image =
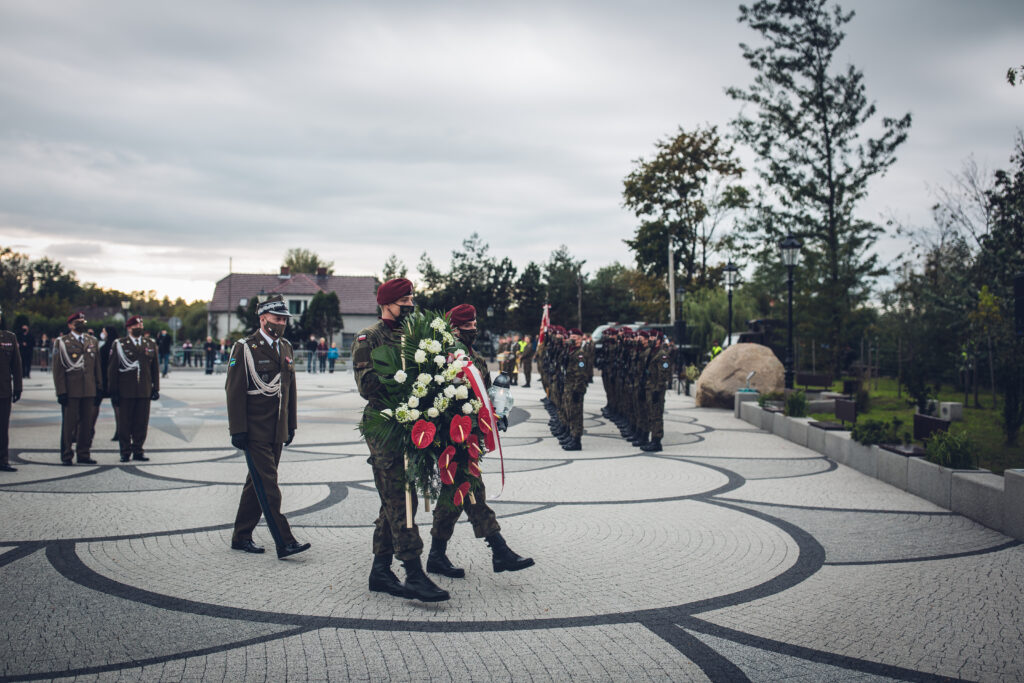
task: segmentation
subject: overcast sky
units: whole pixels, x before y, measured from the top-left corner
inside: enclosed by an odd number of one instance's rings
[[[737,44],[757,37],[737,21],[737,6],[726,2],[643,1],[603,2],[180,2],[4,1],[0,10],[0,245],[59,260],[86,280],[126,290],[148,289],[189,299],[207,299],[232,258],[235,272],[275,272],[288,247],[313,248],[345,274],[375,274],[392,251],[413,267],[424,250],[441,266],[464,238],[477,231],[497,255],[541,262],[563,242],[591,270],[614,261],[633,262],[624,244],[637,222],[621,205],[622,180],[637,157],[649,155],[656,139],[708,122],[725,128],[739,108],[723,91],[753,78]],[[928,222],[929,188],[944,184],[970,154],[985,169],[1005,167],[1024,114],[1024,88],[1005,83],[1007,67],[1024,64],[1024,1],[864,0],[843,5],[857,11],[837,60],[863,69],[870,97],[886,117],[913,113],[911,132],[888,176],[876,181],[860,215],[876,221],[888,213],[918,224]],[[900,244],[886,239],[879,247],[884,257],[895,256]]]

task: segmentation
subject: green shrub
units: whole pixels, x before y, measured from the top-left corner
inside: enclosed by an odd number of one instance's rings
[[[860,419],[853,427],[851,431],[851,438],[864,445],[871,445],[887,443],[896,443],[900,442],[907,443],[906,437],[908,433],[899,433],[903,422],[895,416],[892,422],[870,419]]]
[[[805,394],[801,389],[790,393],[786,398],[785,414],[790,417],[806,417],[807,403]]]
[[[685,377],[687,381],[692,382],[696,381],[699,377],[700,371],[695,365],[691,364],[685,368]]]
[[[954,433],[950,432],[937,432],[931,436],[926,446],[926,459],[941,466],[956,469],[974,469],[976,460],[976,447],[965,432]]]
[[[757,400],[759,406],[763,408],[765,407],[766,403],[775,402],[785,402],[785,394],[782,392],[767,392],[769,393],[760,394]]]

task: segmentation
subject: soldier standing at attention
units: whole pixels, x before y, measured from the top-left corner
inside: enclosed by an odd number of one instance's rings
[[[243,486],[230,547],[250,553],[264,553],[264,548],[253,543],[252,534],[262,515],[275,542],[278,558],[282,559],[309,549],[311,544],[297,542],[281,509],[281,497],[277,472],[283,446],[292,443],[297,425],[297,406],[293,352],[290,342],[282,338],[290,314],[281,296],[277,295],[259,304],[257,311],[260,327],[254,334],[234,344],[228,364],[226,386],[229,429],[232,445],[244,452],[249,474]]]
[[[524,378],[523,388],[530,388],[532,368],[532,362],[534,355],[534,349],[530,335],[525,335],[523,339],[520,343],[520,370],[523,374]]]
[[[471,524],[476,538],[484,538],[492,550],[492,565],[494,572],[517,571],[534,565],[533,558],[523,558],[511,550],[501,535],[495,513],[486,503],[486,491],[481,477],[479,490],[475,494],[476,503],[466,500],[463,506]],[[434,508],[431,533],[432,541],[426,567],[428,572],[444,575],[451,578],[464,578],[465,570],[454,566],[446,555],[447,544],[453,534],[455,525],[463,509],[459,507],[444,509],[439,505]],[[461,304],[448,311],[448,317],[460,341],[467,349],[474,365],[481,374],[485,387],[489,388],[491,383],[486,361],[473,350],[472,345],[477,332],[476,309],[470,304]]]
[[[9,464],[9,426],[12,404],[17,402],[20,398],[23,386],[23,374],[21,362],[21,355],[16,335],[11,332],[0,329],[0,471],[13,472],[18,470]]]
[[[662,450],[661,440],[663,436],[664,428],[663,421],[665,405],[665,392],[671,381],[672,375],[672,343],[658,333],[651,337],[652,348],[645,376],[646,386],[646,401],[647,424],[650,431],[650,438],[641,446],[641,450],[648,452],[658,452]]]
[[[380,498],[380,506],[373,537],[373,562],[369,580],[369,590],[429,602],[446,601],[450,594],[433,583],[423,570],[421,559],[423,543],[414,520],[410,529],[406,525],[406,495],[404,457],[402,452],[390,452],[367,438],[370,455],[368,463],[372,466],[375,484]],[[376,300],[380,310],[380,320],[358,333],[352,347],[354,375],[359,393],[368,403],[367,408],[381,409],[385,407],[382,401],[383,387],[381,378],[373,367],[372,350],[381,346],[400,347],[403,319],[414,311],[412,283],[403,277],[384,282],[377,290]],[[402,562],[406,575],[405,584],[400,583],[390,568],[394,555]],[[418,503],[417,494],[412,492],[412,509],[414,518]]]
[[[93,464],[97,462],[90,457],[93,433],[94,414],[102,399],[100,391],[102,383],[98,343],[96,338],[86,333],[86,320],[83,313],[77,312],[68,317],[69,332],[55,339],[53,377],[58,403],[62,406],[61,459],[63,465],[72,466],[77,450],[77,459],[80,464]],[[77,445],[73,451],[72,444]]]
[[[592,374],[591,362],[582,332],[574,327],[570,332],[570,350],[567,356],[564,367],[565,376],[564,397],[566,404],[565,414],[567,418],[568,436],[562,442],[563,450],[572,451],[581,450],[581,442],[583,415],[583,399]]]
[[[119,440],[121,462],[128,462],[130,458],[139,461],[149,461],[143,449],[148,430],[151,402],[159,399],[159,389],[158,346],[153,340],[142,336],[144,325],[142,316],[131,316],[126,323],[128,336],[114,340],[107,368],[107,386],[112,405],[116,408],[117,431]]]

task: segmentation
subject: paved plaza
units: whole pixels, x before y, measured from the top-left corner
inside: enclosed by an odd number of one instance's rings
[[[177,370],[163,382],[152,416],[146,463],[119,464],[109,401],[97,423],[95,465],[59,466],[59,413],[49,375],[34,372],[12,416],[11,459],[18,473],[0,473],[0,678],[7,680],[227,681],[344,680],[444,681],[933,680],[937,677],[1006,681],[1024,679],[1024,547],[1009,538],[737,420],[730,411],[697,409],[687,396],[668,396],[664,452],[648,454],[631,447],[599,413],[604,400],[600,382],[590,385],[582,452],[564,452],[549,434],[539,386],[517,389],[513,424],[504,436],[506,483],[501,491],[498,454],[487,455],[484,472],[490,498],[511,548],[537,562],[524,572],[494,574],[487,546],[461,521],[448,548],[453,563],[466,568],[466,579],[433,578],[453,595],[449,602],[426,604],[368,592],[372,527],[379,506],[364,445],[356,428],[362,405],[350,373],[299,376],[299,428],[294,445],[285,450],[280,469],[285,510],[299,540],[313,543],[309,552],[280,562],[264,525],[254,535],[270,552],[257,556],[229,550],[231,527],[246,470],[243,456],[229,445],[222,376]],[[428,545],[430,516],[421,509],[416,520]]]

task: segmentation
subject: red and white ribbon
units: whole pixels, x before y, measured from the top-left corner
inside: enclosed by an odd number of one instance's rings
[[[505,475],[502,450],[500,442],[494,410],[484,384],[483,379],[478,369],[470,362],[463,370],[463,375],[467,380],[474,393],[486,409],[489,420],[489,425],[492,431],[499,455],[501,466],[501,477],[502,491],[505,483]]]

